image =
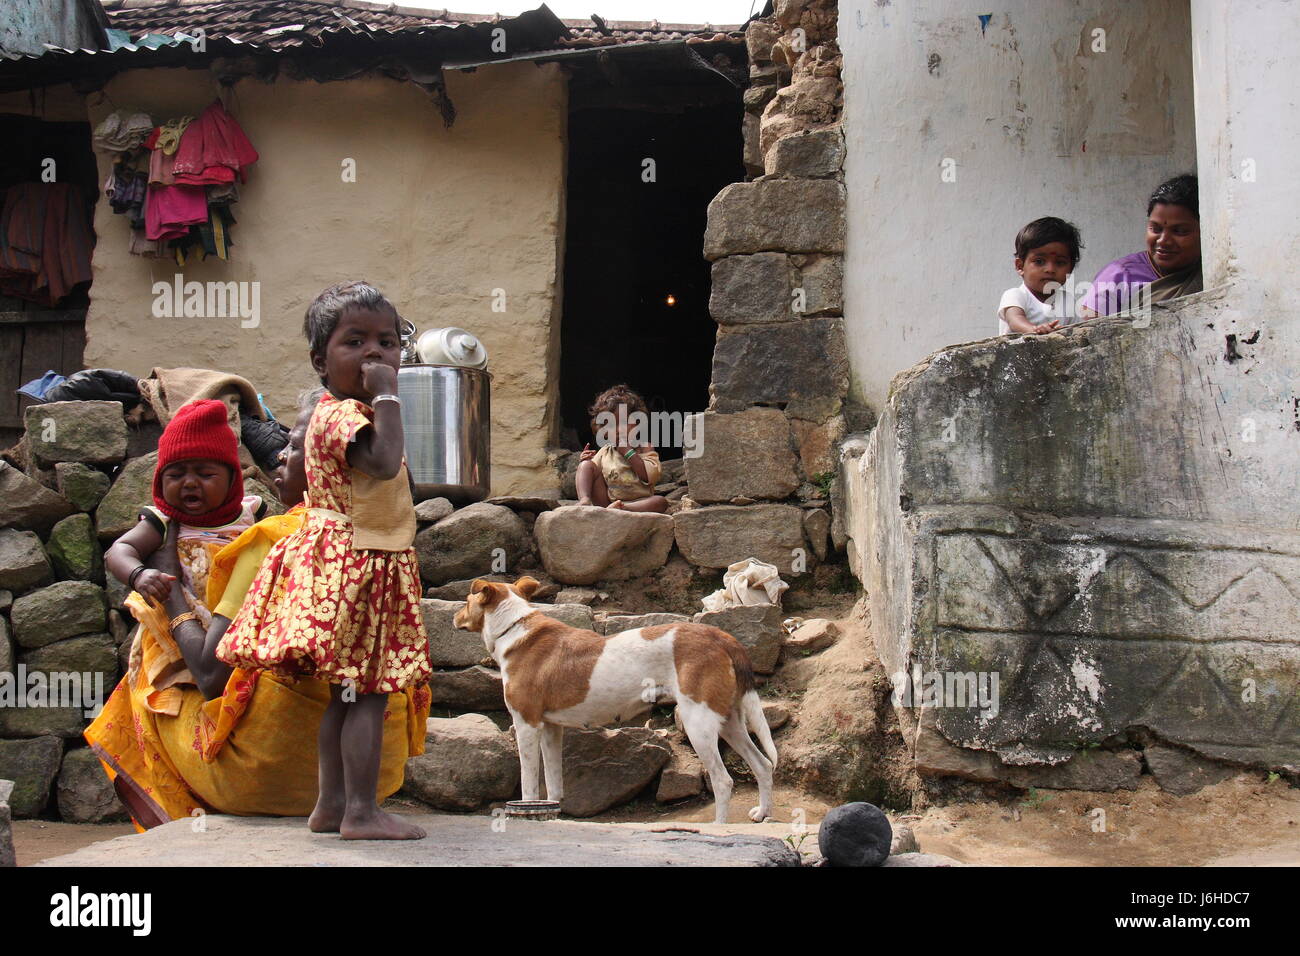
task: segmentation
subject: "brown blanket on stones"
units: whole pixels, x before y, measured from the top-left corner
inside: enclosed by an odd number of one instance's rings
[[[248,380],[239,375],[213,370],[189,368],[154,368],[148,378],[139,380],[140,393],[153,409],[160,422],[165,426],[181,406],[191,401],[201,399],[218,399],[226,402],[231,411],[230,418],[237,435],[240,413],[259,419],[266,419],[255,389]]]

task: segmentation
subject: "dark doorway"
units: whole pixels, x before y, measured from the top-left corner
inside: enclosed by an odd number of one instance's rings
[[[90,282],[79,282],[57,301],[50,301],[47,296],[28,296],[10,287],[9,276],[0,271],[0,449],[7,447],[23,435],[23,411],[33,401],[15,389],[51,370],[66,376],[82,368],[85,339],[84,325],[89,299]],[[0,153],[0,230],[6,230],[0,244],[21,238],[30,239],[35,234],[5,214],[10,190],[25,184],[72,183],[77,187],[81,217],[93,230],[93,213],[99,194],[98,171],[91,145],[91,128],[86,122],[51,122],[20,114],[0,114],[0,141],[7,145]],[[18,290],[25,279],[12,279]],[[9,259],[0,255],[0,270]]]
[[[742,90],[707,72],[692,85],[585,85],[580,75],[571,83],[561,374],[561,442],[574,450],[594,441],[586,408],[595,395],[610,385],[625,383],[644,396],[651,411],[694,413],[706,408],[716,327],[709,315],[710,265],[701,255],[708,204],[725,185],[744,179],[742,156]],[[680,448],[659,448],[663,459],[680,458]]]

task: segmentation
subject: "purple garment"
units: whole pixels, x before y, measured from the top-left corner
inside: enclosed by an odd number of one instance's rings
[[[1137,290],[1156,280],[1158,276],[1145,250],[1119,258],[1109,263],[1100,270],[1093,281],[1092,287],[1082,301],[1080,305],[1103,315],[1110,315],[1125,311],[1135,299]]]

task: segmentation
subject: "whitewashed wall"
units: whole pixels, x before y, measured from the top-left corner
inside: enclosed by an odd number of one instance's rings
[[[982,25],[990,5],[962,0],[850,0],[840,5],[840,42],[844,58],[848,239],[845,267],[845,315],[856,397],[879,409],[894,375],[938,348],[997,335],[996,308],[1001,292],[1019,282],[1012,264],[1014,235],[1022,225],[1043,215],[1058,215],[1079,225],[1086,248],[1074,279],[1088,282],[1106,261],[1143,248],[1146,197],[1161,179],[1196,168],[1189,0],[1009,0]],[[955,160],[955,182],[942,181],[944,159]]]

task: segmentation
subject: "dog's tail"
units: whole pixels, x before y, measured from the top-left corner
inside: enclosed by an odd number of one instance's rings
[[[778,757],[769,726],[763,711],[761,701],[755,689],[750,689],[742,695],[740,703],[741,712],[747,726],[757,739],[762,749],[772,764],[772,770],[776,767]]]

